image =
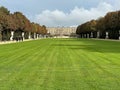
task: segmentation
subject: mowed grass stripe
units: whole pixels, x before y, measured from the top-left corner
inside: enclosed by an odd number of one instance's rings
[[[111,90],[118,90],[120,89],[119,84],[120,86],[120,72],[119,74],[120,68],[119,69],[120,63],[120,42],[110,41],[93,40],[89,39],[43,39],[39,40],[31,41],[27,42],[17,43],[6,45],[0,45],[0,90],[53,90]]]
[[[79,90],[92,88],[93,90],[96,89],[96,86],[98,90],[100,88],[97,87],[99,82],[96,83],[94,87],[94,85],[90,83],[89,79],[94,81],[94,74],[93,76],[94,72],[94,67],[97,68],[93,65],[94,64],[90,62],[90,58],[85,54],[86,52],[82,50],[79,50],[80,53],[77,53],[79,52],[75,50],[73,53],[73,50],[70,50],[70,54],[74,55],[70,57],[72,58],[71,59],[74,65],[73,71],[75,68],[76,72],[76,78],[75,76],[77,83],[78,81],[77,85],[77,89]],[[91,69],[92,69],[92,72],[88,71]],[[77,58],[74,58],[75,57]],[[81,86],[83,87],[80,87]]]
[[[102,67],[107,65],[108,65],[108,64],[103,61],[105,61],[109,58],[110,61],[112,60],[108,57],[110,56],[108,55],[106,55],[106,59],[105,58],[101,58],[99,55],[99,53],[103,54],[104,55],[103,53],[97,51],[102,48],[98,48],[98,50],[94,50],[94,52],[88,52],[86,55],[86,51],[82,51],[85,53],[81,53],[80,57],[83,57],[81,55],[83,55],[84,55],[83,58],[86,58],[82,60],[85,60],[83,61],[88,60],[89,64],[88,62],[89,65],[92,63],[93,64],[95,65],[92,67],[90,66],[85,66],[85,70],[82,71],[88,70],[89,72],[90,70],[90,74],[92,74],[93,78],[93,80],[89,81],[89,79],[92,79],[92,76],[91,78],[89,74],[86,75],[90,78],[88,79],[87,80],[88,83],[92,83],[96,88],[97,90],[100,86],[101,89],[105,88],[105,86],[104,88],[104,84],[106,86],[107,84],[109,87],[107,87],[106,88],[107,89],[109,89],[114,85],[114,87],[119,85],[118,84],[119,83],[116,83],[119,79],[114,75],[110,72],[104,69],[106,68]],[[100,82],[93,82],[94,79],[99,79],[101,80],[97,80]],[[102,79],[104,79],[106,81],[111,80],[107,83],[103,82]],[[116,84],[113,84],[112,85],[112,86],[111,86],[108,85],[110,85],[109,83],[114,83],[115,82]],[[110,63],[109,64],[109,66],[112,66]],[[107,68],[109,70],[112,68]],[[83,64],[84,66],[87,62],[84,64]],[[102,63],[104,62],[104,66]],[[112,72],[114,73],[114,69]],[[114,64],[114,63],[115,62],[111,63]],[[95,71],[95,72],[92,71],[96,70]],[[99,75],[100,78],[98,78]],[[116,75],[117,77],[117,72]],[[114,82],[112,82],[113,81],[114,79]],[[115,57],[114,59],[116,59]],[[119,60],[118,58],[117,60]],[[102,73],[102,77],[101,75]],[[103,87],[101,87],[102,85]],[[91,60],[91,63],[90,62]],[[97,78],[96,77],[97,75]],[[111,77],[113,78],[110,78]],[[100,84],[97,84],[98,83]],[[117,88],[119,87],[116,87]]]
[[[16,74],[18,74],[18,72],[20,73],[23,73],[24,68],[25,70],[28,69],[28,70],[31,70],[29,69],[30,66],[28,66],[29,64],[34,64],[32,62],[34,62],[34,59],[35,59],[36,55],[33,55],[40,52],[36,52],[36,49],[35,52],[32,51],[31,53],[31,50],[34,50],[36,47],[33,48],[32,47],[28,49],[30,49],[29,52],[26,53],[26,59],[21,57],[21,58],[17,59],[15,58],[16,61],[18,61],[18,63],[16,62],[15,64],[14,61],[12,62],[12,65],[14,63],[14,66],[12,67],[15,69],[17,68],[16,65],[18,65],[24,62],[24,64],[22,64],[22,66],[18,67],[18,71],[16,70]],[[13,74],[11,75],[13,78],[17,78],[15,77],[15,73],[14,72],[11,72]],[[24,51],[21,52],[22,53],[23,52],[23,53],[26,52],[26,49],[24,49]],[[12,80],[12,78],[10,79],[9,81],[11,82],[13,82],[13,81],[10,81],[10,80]],[[23,59],[23,61],[22,62],[19,62],[19,60],[21,61]],[[19,56],[18,52],[16,56]],[[8,66],[9,64],[4,66]],[[39,49],[37,49],[38,51]],[[46,51],[44,52],[45,53]],[[13,60],[14,58],[12,59]],[[27,55],[27,54],[29,54]],[[27,46],[26,46],[27,47]],[[23,48],[24,48],[24,47]],[[37,47],[38,48],[38,47]],[[21,54],[20,54],[21,55]],[[9,67],[10,68],[10,67]],[[26,68],[27,67],[27,68]],[[10,70],[9,70],[10,71]],[[19,78],[19,77],[18,77]],[[7,78],[6,78],[7,79]],[[28,82],[29,83],[29,82]],[[6,85],[5,85],[6,86]],[[11,85],[10,86],[11,86]]]

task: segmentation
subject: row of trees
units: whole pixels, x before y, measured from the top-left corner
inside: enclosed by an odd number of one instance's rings
[[[110,12],[105,15],[105,16],[100,18],[96,20],[92,20],[78,26],[76,32],[79,36],[80,34],[81,39],[82,37],[84,38],[88,37],[95,38],[104,38],[115,39],[119,39],[120,35],[120,11],[115,11],[117,12]]]
[[[37,34],[42,35],[48,34],[47,33],[46,27],[45,25],[41,26],[39,24],[32,22],[32,23],[27,19],[29,18],[27,18],[20,12],[14,12],[13,14],[11,13],[10,12],[7,8],[3,7],[0,7],[0,39],[3,40],[10,40],[11,36],[11,31],[15,33],[14,34],[13,39],[23,38],[22,34],[24,31],[24,38],[27,39],[30,37],[32,38],[36,38],[35,37]]]

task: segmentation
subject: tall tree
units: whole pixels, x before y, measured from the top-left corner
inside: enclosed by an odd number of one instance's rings
[[[97,23],[96,28],[98,32],[99,30],[100,36],[100,38],[105,38],[106,37],[106,33],[105,22],[105,18],[104,17],[100,17],[97,21]]]

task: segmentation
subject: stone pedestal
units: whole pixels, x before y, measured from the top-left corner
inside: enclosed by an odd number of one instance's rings
[[[84,34],[84,38],[86,38],[86,34]]]
[[[29,39],[31,39],[31,32],[29,32],[28,40]]]
[[[34,39],[36,39],[36,33],[34,33]]]
[[[91,36],[89,37],[93,38],[93,32],[91,32]]]
[[[39,34],[37,34],[37,40],[39,38]]]
[[[100,32],[98,30],[97,34],[97,38],[101,37],[100,36]]]
[[[108,36],[108,32],[106,32],[106,39],[110,38]]]
[[[24,32],[22,32],[22,40],[24,40],[25,39],[24,34]]]
[[[39,38],[42,38],[42,35],[40,33]]]
[[[11,31],[11,34],[10,41],[13,41],[14,35],[14,31]]]
[[[87,38],[89,38],[89,34],[87,34]]]

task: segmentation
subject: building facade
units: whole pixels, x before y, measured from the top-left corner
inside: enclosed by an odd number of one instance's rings
[[[60,36],[69,36],[74,33],[75,35],[76,31],[76,27],[47,27],[47,30],[50,35],[57,36],[55,35]]]

